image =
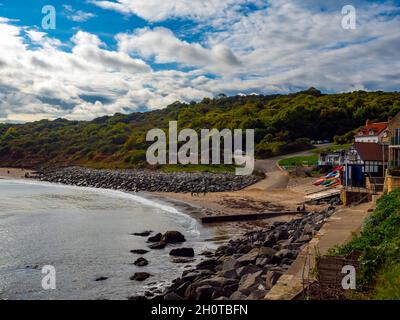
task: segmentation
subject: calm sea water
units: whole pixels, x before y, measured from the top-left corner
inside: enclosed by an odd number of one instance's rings
[[[215,248],[216,244],[205,240],[214,237],[215,229],[204,228],[194,219],[171,206],[132,194],[118,191],[11,180],[0,180],[0,299],[126,299],[128,296],[143,292],[149,287],[162,286],[181,274],[185,266],[172,263],[168,253],[175,245],[163,250],[154,250],[143,256],[151,263],[145,267],[137,267],[132,264],[139,256],[129,253],[131,249],[147,249],[146,238],[133,236],[129,233],[151,230],[158,232],[177,230],[183,233],[188,241],[183,245],[193,247],[197,253],[208,248]],[[45,265],[53,265],[56,270],[56,290],[43,290],[41,283],[44,276],[40,270]],[[128,278],[138,271],[146,271],[154,275],[143,283],[132,281]],[[110,277],[106,280],[98,282],[94,281],[99,276]]]

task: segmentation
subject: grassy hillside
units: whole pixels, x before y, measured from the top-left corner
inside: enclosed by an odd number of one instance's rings
[[[145,153],[149,144],[145,140],[146,132],[153,128],[168,128],[168,121],[177,120],[180,128],[193,128],[197,130],[201,128],[230,128],[255,129],[256,151],[258,157],[267,157],[310,148],[309,139],[317,140],[324,139],[332,140],[336,136],[344,135],[365,123],[366,119],[375,120],[384,120],[400,111],[400,93],[368,92],[358,92],[343,94],[324,95],[314,88],[307,91],[289,95],[227,97],[222,95],[214,99],[205,98],[202,102],[186,104],[177,102],[161,110],[126,115],[120,114],[98,118],[91,121],[69,121],[62,119],[51,121],[44,120],[36,122],[17,125],[0,125],[0,165],[5,166],[69,165],[74,164],[95,167],[132,167],[145,165]]]
[[[393,192],[382,197],[379,201],[376,209],[366,223],[360,236],[355,238],[349,243],[338,250],[339,254],[348,254],[355,250],[363,253],[361,257],[361,273],[357,278],[359,292],[370,298],[377,299],[400,299],[400,188]]]

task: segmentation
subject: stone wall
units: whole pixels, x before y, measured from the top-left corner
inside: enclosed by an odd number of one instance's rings
[[[384,191],[385,193],[389,193],[400,187],[400,177],[388,175],[386,175],[385,182]]]
[[[351,191],[343,189],[341,193],[341,199],[344,205],[347,206],[357,203],[358,204],[367,202],[371,201],[372,197],[371,193],[365,192],[355,191]]]

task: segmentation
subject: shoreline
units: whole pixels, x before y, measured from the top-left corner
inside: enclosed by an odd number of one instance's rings
[[[148,296],[136,295],[128,299],[180,300],[185,299],[208,300],[212,299],[225,300],[258,300],[263,299],[272,287],[291,265],[301,250],[312,238],[318,231],[329,216],[335,211],[335,207],[326,207],[318,206],[308,206],[310,213],[278,217],[253,221],[209,224],[208,226],[216,228],[212,239],[204,239],[213,243],[216,249],[205,253],[195,252],[195,263],[179,277],[171,280],[162,292],[151,292]],[[256,188],[252,185],[236,191],[210,192],[203,195],[195,195],[185,192],[135,192],[121,188],[107,187],[103,184],[94,186],[87,182],[87,177],[82,176],[76,181],[69,177],[59,181],[45,180],[43,174],[33,177],[34,181],[56,183],[67,186],[90,187],[119,191],[139,196],[158,203],[169,205],[182,213],[191,217],[201,224],[200,217],[207,215],[215,215],[257,213],[261,211],[292,209],[299,203],[303,195],[289,188],[269,191]],[[16,176],[21,178],[21,169]],[[102,180],[96,174],[97,181]],[[118,174],[117,170],[111,174]],[[220,235],[217,229],[222,230]]]

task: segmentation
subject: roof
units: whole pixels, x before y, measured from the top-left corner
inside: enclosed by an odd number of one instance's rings
[[[359,130],[356,135],[356,137],[359,136],[375,136],[380,135],[386,128],[387,130],[388,122],[381,122],[371,123],[367,122],[365,126],[360,129]]]
[[[356,142],[353,145],[358,154],[363,161],[381,161],[385,160],[386,163],[388,160],[388,148],[385,148],[384,145],[376,143]],[[384,150],[384,155],[383,153]]]

